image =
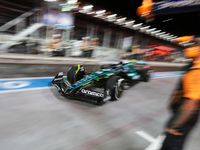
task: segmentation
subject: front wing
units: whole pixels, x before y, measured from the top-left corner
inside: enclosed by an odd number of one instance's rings
[[[85,88],[82,86],[72,90],[68,90],[68,86],[69,88],[71,84],[68,82],[66,78],[63,78],[63,72],[59,72],[51,82],[53,86],[57,88],[58,92],[62,95],[67,98],[72,98],[85,101],[90,102],[97,104],[102,104],[111,99],[108,92],[103,92],[105,93],[90,90],[90,89]]]

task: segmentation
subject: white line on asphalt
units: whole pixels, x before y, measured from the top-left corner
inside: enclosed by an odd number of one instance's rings
[[[165,138],[165,135],[160,135],[154,140],[155,141],[151,143],[145,150],[160,150],[162,144]]]
[[[134,132],[145,139],[151,143],[154,142],[155,138],[147,133],[143,131],[136,131],[138,132]]]
[[[147,150],[159,150],[161,147],[162,142],[164,141],[165,135],[160,135],[156,138],[155,138],[144,131],[136,131],[138,132],[134,132],[145,139],[151,143],[147,148],[144,149]]]
[[[10,90],[0,91],[0,94],[8,93],[19,92],[23,92],[37,90],[41,90],[46,89],[53,88],[53,86],[51,87],[44,87],[34,88],[22,89]]]

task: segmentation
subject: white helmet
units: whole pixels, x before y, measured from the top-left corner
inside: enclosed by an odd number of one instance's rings
[[[120,63],[125,64],[129,63],[129,61],[124,59],[125,60],[120,60]]]

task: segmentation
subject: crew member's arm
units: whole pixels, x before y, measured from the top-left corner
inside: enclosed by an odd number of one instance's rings
[[[182,127],[187,121],[191,118],[195,111],[196,110],[199,108],[199,101],[197,100],[185,99],[183,104],[178,111],[176,115],[174,120],[173,121],[171,125],[171,128],[175,128],[174,129]]]
[[[172,98],[168,104],[170,106],[171,106],[179,100],[183,95],[183,91],[182,90],[179,90],[175,91]]]
[[[183,97],[185,97],[184,101],[182,105],[178,110],[174,118],[174,119],[171,124],[170,128],[169,128],[166,130],[170,133],[175,133],[176,129],[181,128],[193,115],[198,108],[199,110],[200,92],[200,75],[199,71],[195,71],[191,72],[183,78],[183,89],[184,93]]]

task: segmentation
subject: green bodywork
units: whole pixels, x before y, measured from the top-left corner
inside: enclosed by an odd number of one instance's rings
[[[76,82],[70,86],[69,85],[68,90],[73,90],[77,88],[90,83],[94,80],[98,81],[103,78],[109,78],[114,75],[117,75],[122,72],[127,75],[128,79],[131,80],[136,80],[140,78],[140,74],[136,71],[136,68],[130,63],[126,63],[128,64],[118,65],[117,65],[113,67],[114,68],[110,67],[103,69],[97,71],[84,77]]]

